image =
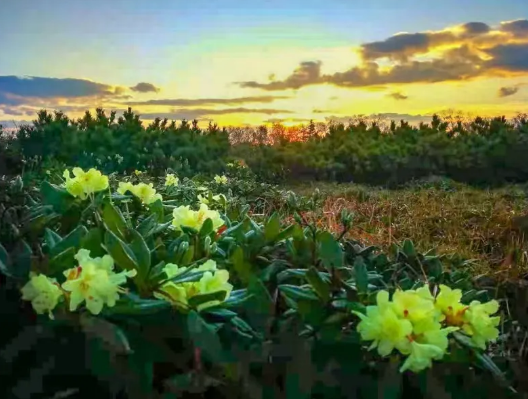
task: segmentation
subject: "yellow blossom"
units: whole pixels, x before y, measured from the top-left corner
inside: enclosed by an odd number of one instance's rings
[[[99,258],[91,258],[85,250],[80,250],[75,257],[79,260],[79,266],[65,271],[64,274],[67,279],[62,285],[62,289],[71,293],[69,299],[70,303],[69,310],[74,311],[85,301],[86,307],[92,314],[99,314],[104,306],[113,307],[119,297],[119,293],[125,292],[121,285],[126,283],[127,277],[133,277],[137,274],[135,270],[127,271],[116,273],[113,270],[114,265],[112,257],[106,256]]]
[[[160,292],[155,293],[154,296],[160,299],[168,300],[176,306],[186,308],[189,299],[197,295],[212,293],[221,291],[225,291],[226,295],[225,299],[228,299],[233,287],[229,282],[229,272],[226,270],[218,270],[216,264],[213,260],[209,260],[198,267],[192,270],[205,272],[198,282],[191,282],[177,283],[170,281],[166,283],[161,287]],[[168,278],[174,278],[188,269],[184,267],[180,267],[174,264],[168,264],[163,268]],[[218,300],[213,300],[196,306],[199,311],[205,308],[222,303]]]
[[[32,274],[29,281],[21,288],[22,296],[22,300],[31,301],[33,308],[37,314],[42,314],[47,313],[52,320],[53,318],[52,310],[55,308],[63,294],[56,280],[49,278],[42,274],[38,275]]]
[[[197,198],[200,203],[208,205],[210,204],[209,198],[200,194],[198,194]],[[226,201],[226,197],[222,194],[217,194],[219,195],[213,195],[212,198],[213,202],[219,202],[223,200],[224,202]]]
[[[117,192],[123,195],[128,191],[130,192],[139,199],[140,199],[143,204],[148,205],[158,200],[162,200],[161,194],[157,193],[153,187],[153,183],[148,184],[144,183],[140,183],[136,185],[129,182],[120,182]]]
[[[215,175],[214,180],[216,183],[221,184],[227,184],[228,180],[226,176],[225,175],[219,176],[220,175]]]
[[[132,189],[134,185],[132,183],[128,182],[119,182],[118,188],[117,191],[119,194],[123,195],[128,191],[132,192],[131,189]]]
[[[499,316],[493,317],[489,317],[498,311],[499,307],[498,302],[493,300],[483,304],[478,301],[472,301],[464,315],[464,320],[463,331],[470,336],[474,344],[481,349],[485,349],[487,342],[496,340],[499,335],[499,331],[497,327],[501,321]]]
[[[169,187],[170,186],[177,186],[179,183],[179,178],[173,174],[167,174],[166,177],[165,182],[165,186]]]
[[[207,270],[203,276],[198,283],[199,289],[200,294],[205,294],[223,291],[227,292],[224,300],[228,299],[233,288],[233,287],[229,282],[229,272],[226,270],[217,270],[213,272]],[[217,305],[221,303],[219,300],[214,300],[198,305],[197,308],[199,311],[209,307]]]
[[[201,204],[201,205],[198,211],[194,211],[188,206],[181,206],[173,210],[173,219],[172,224],[177,229],[181,229],[181,226],[191,227],[196,230],[200,230],[204,222],[209,218],[213,221],[213,229],[216,230],[224,224],[223,220],[218,211],[210,210],[206,204]]]
[[[483,304],[478,301],[472,301],[468,306],[460,303],[462,296],[461,290],[453,290],[444,285],[440,285],[441,290],[436,299],[435,305],[444,315],[446,325],[460,327],[463,332],[470,337],[475,345],[482,349],[486,349],[486,343],[494,340],[498,338],[499,332],[497,328],[500,322],[500,317],[489,317],[498,311],[499,307],[498,302],[493,300]]]
[[[400,317],[409,319],[413,324],[424,319],[434,319],[438,312],[435,308],[432,295],[430,293],[429,289],[426,285],[418,290],[411,290],[403,291],[397,289],[393,296],[393,308],[397,315]]]
[[[377,306],[371,306],[367,307],[366,315],[359,313],[355,313],[361,318],[361,322],[358,324],[357,329],[363,340],[370,341],[374,341],[369,349],[373,349],[377,347],[378,353],[382,356],[387,356],[396,348],[403,351],[409,344],[408,336],[412,333],[413,328],[411,322],[406,319],[399,319],[389,302],[389,295],[387,291],[380,291],[377,295]]]
[[[410,355],[408,356],[400,369],[400,373],[406,370],[409,370],[415,372],[419,372],[432,365],[432,360],[436,360],[440,359],[444,356],[445,352],[437,346],[429,344],[423,344],[416,341],[412,341],[410,345]]]
[[[148,185],[144,183],[140,183],[132,188],[132,193],[142,201],[146,206],[158,200],[162,200],[162,196],[158,193],[157,195],[152,183],[148,184]]]
[[[135,170],[134,173],[136,176],[139,176],[143,174],[143,172],[138,170]]]
[[[75,197],[85,199],[88,195],[107,189],[109,184],[107,176],[101,174],[101,172],[91,167],[86,173],[81,168],[77,167],[72,170],[74,177],[72,178],[69,170],[65,170],[63,174],[65,181],[65,187],[68,192]]]

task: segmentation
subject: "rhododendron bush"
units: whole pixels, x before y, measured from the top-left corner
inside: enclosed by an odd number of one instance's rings
[[[301,207],[319,208],[317,194],[304,205],[292,192],[285,200],[294,222],[287,225],[278,213],[259,217],[230,190],[228,177],[218,175],[208,183],[182,179],[171,173],[156,180],[139,173],[126,177],[106,176],[95,169],[65,171],[61,182],[44,181],[38,194],[28,200],[27,217],[18,241],[0,246],[0,269],[17,292],[18,300],[32,308],[29,319],[51,331],[60,331],[65,324],[84,333],[90,360],[70,358],[69,362],[82,361],[113,392],[125,392],[128,397],[146,398],[191,396],[256,398],[273,397],[381,397],[426,396],[431,383],[452,397],[488,397],[489,393],[508,392],[509,382],[493,358],[493,346],[500,337],[504,314],[489,290],[478,288],[466,272],[433,253],[420,254],[409,239],[386,254],[346,237],[353,218],[345,211],[341,216],[343,233],[338,237],[320,228],[302,212]],[[464,389],[453,387],[452,379],[457,375],[469,381]],[[120,370],[104,374],[103,370]]]

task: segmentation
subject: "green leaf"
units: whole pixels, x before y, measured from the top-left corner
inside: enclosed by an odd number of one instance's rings
[[[443,272],[443,268],[441,260],[437,257],[435,256],[430,258],[426,257],[425,258],[425,265],[426,273],[430,276],[435,278],[439,278],[442,274]]]
[[[291,299],[295,301],[302,300],[308,300],[317,301],[319,300],[316,294],[312,290],[292,285],[283,284],[278,286],[279,290],[286,296]]]
[[[491,372],[493,376],[500,385],[507,388],[512,392],[517,393],[516,391],[507,380],[505,375],[488,355],[479,351],[474,351],[477,359],[477,363],[487,370]]]
[[[90,251],[90,257],[100,257],[106,254],[105,250],[102,246],[103,242],[103,233],[101,229],[95,227],[89,230],[87,234],[82,238],[81,243],[81,248],[86,249]]]
[[[156,214],[152,214],[146,218],[138,225],[136,230],[144,237],[148,237],[153,229],[156,225],[156,221],[158,217]]]
[[[139,274],[139,268],[137,260],[133,252],[129,246],[124,242],[117,237],[111,230],[107,230],[105,236],[105,246],[108,252],[114,259],[117,265],[123,269],[130,270],[137,270]]]
[[[212,219],[208,218],[204,221],[204,222],[199,232],[199,236],[201,237],[205,237],[212,233],[214,228]]]
[[[44,238],[47,246],[49,250],[52,250],[61,240],[62,242],[62,237],[53,231],[48,228],[46,228],[44,234]]]
[[[415,247],[412,241],[408,239],[405,239],[402,248],[404,253],[408,258],[412,258],[416,257],[417,253],[416,252]]]
[[[229,320],[237,316],[237,313],[227,309],[218,307],[214,306],[216,307],[209,307],[205,309],[204,309],[199,313],[207,316],[207,317],[211,316],[211,317],[220,319],[225,320]]]
[[[204,352],[209,355],[212,360],[219,361],[221,357],[222,348],[220,340],[216,330],[203,320],[201,316],[196,311],[191,311],[188,315],[187,319],[188,333],[196,348],[200,348]]]
[[[195,248],[194,246],[189,246],[188,248],[183,255],[180,262],[180,266],[186,266],[190,264],[194,258]]]
[[[270,217],[266,223],[264,229],[264,235],[267,242],[271,241],[275,239],[278,235],[280,231],[280,220],[279,216],[277,212],[274,212]]]
[[[311,285],[313,289],[320,298],[326,303],[330,298],[330,287],[321,277],[317,270],[312,266],[306,273],[306,279]]]
[[[175,283],[194,282],[198,281],[204,276],[202,275],[206,272],[200,271],[194,271],[188,270],[190,271],[185,271],[173,277],[165,279],[158,284],[159,286],[165,284],[169,282]]]
[[[139,299],[135,299],[129,296],[128,300],[121,300],[116,303],[116,305],[110,308],[104,308],[104,315],[115,315],[119,314],[128,315],[142,315],[153,314],[170,309],[172,307],[171,303],[165,300]]]
[[[232,262],[234,269],[242,281],[247,284],[252,275],[252,269],[250,264],[245,260],[244,256],[244,252],[241,247],[237,247],[233,252],[230,258],[231,263]]]
[[[54,275],[60,273],[67,269],[71,268],[75,266],[75,259],[74,257],[77,252],[75,248],[71,247],[51,258],[49,264],[49,274]]]
[[[196,308],[199,305],[209,302],[214,301],[218,301],[223,302],[227,296],[227,292],[225,291],[219,291],[215,292],[205,294],[197,295],[196,295],[188,299],[188,303],[190,307]]]
[[[369,283],[368,282],[369,278],[366,266],[364,261],[362,257],[357,257],[354,262],[354,266],[355,276],[356,287],[359,293],[364,294],[368,293],[368,287]]]
[[[54,211],[60,213],[64,213],[74,204],[75,198],[65,190],[65,189],[52,184],[46,181],[43,181],[40,189],[43,201],[44,204],[51,205]]]
[[[223,302],[222,306],[225,307],[236,307],[242,304],[246,301],[251,298],[251,295],[249,294],[247,289],[242,289],[238,290],[232,291],[229,298]]]
[[[163,222],[164,218],[164,210],[162,201],[158,199],[158,200],[151,204],[149,204],[149,209],[156,215],[157,215],[158,222]]]
[[[9,255],[4,247],[0,244],[0,272],[5,275],[10,276],[9,268],[10,264],[10,259]]]
[[[149,249],[145,241],[141,235],[137,231],[132,229],[130,232],[133,238],[131,244],[130,242],[130,247],[134,254],[137,261],[138,269],[138,273],[141,279],[145,280],[149,273],[151,265],[151,254]]]
[[[183,232],[184,233],[190,236],[193,236],[198,234],[199,232],[195,229],[191,227],[185,226],[180,226],[180,227]]]
[[[275,237],[275,241],[278,242],[289,238],[295,235],[296,227],[298,225],[293,224],[291,225],[279,232],[279,234]]]
[[[14,249],[11,254],[12,264],[11,262],[10,272],[11,276],[22,279],[26,279],[28,276],[31,269],[32,259],[32,250],[28,243],[24,239],[18,243]]]
[[[103,206],[102,217],[106,227],[110,230],[117,236],[124,241],[127,228],[127,224],[125,219],[120,209],[116,207],[110,202],[106,202]]]
[[[244,224],[244,222],[241,222],[225,230],[222,234],[223,237],[225,237],[233,235],[239,231],[243,230]]]
[[[342,267],[344,259],[344,254],[342,249],[340,245],[335,239],[331,233],[327,231],[318,234],[317,238],[319,243],[319,255],[322,262],[327,268],[338,267]]]
[[[50,255],[53,256],[57,255],[63,252],[67,249],[71,247],[77,249],[81,249],[81,242],[83,238],[89,232],[82,224],[72,231],[67,235],[50,250]]]

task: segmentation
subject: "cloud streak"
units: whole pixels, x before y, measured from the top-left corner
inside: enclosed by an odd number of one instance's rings
[[[175,109],[169,112],[139,113],[143,119],[154,119],[158,118],[163,119],[178,120],[187,119],[185,120],[199,119],[203,119],[210,116],[234,114],[262,114],[266,115],[281,114],[292,114],[293,111],[281,109],[268,109],[266,108],[262,109],[238,107],[239,108],[217,109],[210,109],[206,108],[196,109]]]
[[[160,91],[160,88],[159,88],[154,85],[150,83],[142,82],[141,82],[129,88],[129,89],[135,92],[146,93],[150,92],[154,92],[156,93]]]
[[[409,33],[395,35],[385,40],[363,44],[360,48],[363,62],[344,71],[328,74],[322,73],[322,63],[318,61],[303,61],[286,79],[269,82],[247,81],[238,83],[239,87],[258,89],[269,91],[296,90],[306,86],[328,84],[340,87],[373,87],[394,84],[430,83],[454,81],[463,81],[485,76],[511,76],[528,74],[528,19],[502,23],[499,27],[493,28],[481,22],[470,22],[444,31]],[[378,60],[389,59],[392,63],[387,66]]]
[[[498,92],[498,96],[500,97],[504,97],[511,96],[515,94],[519,91],[519,87],[512,86],[514,87],[501,87]]]
[[[252,96],[232,98],[213,98],[191,99],[160,99],[144,101],[136,101],[128,102],[127,105],[134,106],[192,106],[215,105],[237,105],[249,103],[270,103],[276,100],[292,98],[289,96]]]
[[[407,100],[409,97],[405,95],[400,92],[393,92],[386,95],[386,96],[393,99],[398,100]]]

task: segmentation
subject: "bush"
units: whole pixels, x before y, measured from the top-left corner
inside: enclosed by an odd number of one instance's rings
[[[211,181],[152,177],[139,173],[124,179],[75,168],[74,175],[59,185],[43,179],[38,197],[27,199],[23,221],[17,238],[0,246],[0,261],[3,319],[11,319],[10,328],[1,332],[6,342],[23,330],[35,341],[30,356],[15,355],[10,373],[2,376],[2,397],[14,397],[22,385],[30,397],[31,386],[18,371],[39,368],[47,377],[43,390],[48,396],[71,387],[93,395],[93,386],[84,391],[93,375],[103,381],[100,395],[106,398],[123,391],[130,398],[179,397],[326,397],[379,397],[380,392],[393,397],[430,397],[430,390],[456,398],[506,397],[511,390],[505,373],[507,362],[499,347],[486,344],[501,339],[497,319],[498,303],[492,300],[495,291],[434,252],[418,253],[409,239],[386,253],[345,238],[353,220],[348,212],[341,213],[342,232],[336,236],[315,225],[321,207],[319,194],[303,199],[290,192],[286,197],[283,212],[294,217],[287,225],[277,212],[257,220],[250,215],[251,207],[225,187],[234,176]],[[66,343],[72,356],[55,356],[53,368],[40,363]],[[26,306],[22,314],[15,305],[21,296]],[[78,376],[75,382],[63,376],[66,369]],[[501,309],[502,331],[509,322]],[[365,350],[375,341],[379,353]],[[414,371],[398,371],[404,363]],[[457,331],[441,330],[445,326],[461,328]],[[196,195],[203,192],[200,208]],[[40,334],[30,328],[39,325]],[[392,304],[385,303],[390,293]]]

